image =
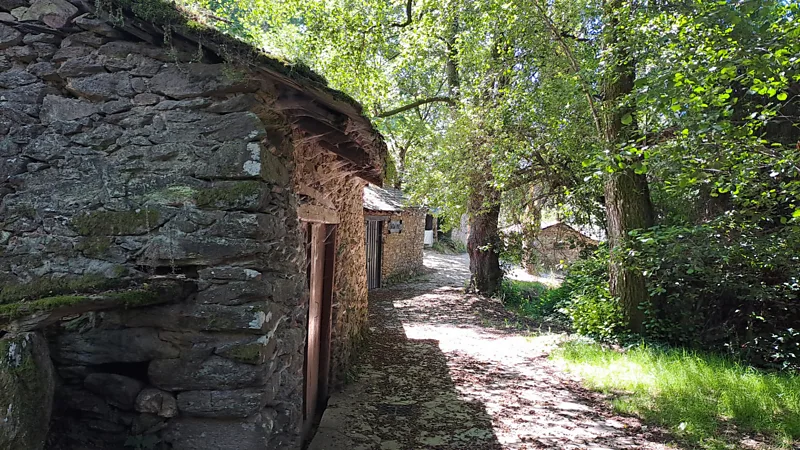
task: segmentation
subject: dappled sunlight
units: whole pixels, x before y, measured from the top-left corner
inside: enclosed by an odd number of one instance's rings
[[[380,295],[390,301],[407,338],[413,341],[435,342],[446,357],[449,375],[463,401],[482,404],[490,417],[494,433],[503,448],[550,449],[621,449],[666,448],[662,445],[630,432],[641,432],[640,425],[633,419],[616,417],[597,403],[598,399],[578,385],[575,378],[556,371],[546,357],[565,338],[563,334],[540,332],[536,323],[522,320],[506,310],[500,301],[463,293],[463,289],[446,286],[417,291],[406,289]],[[426,253],[426,267],[441,267],[440,271],[428,284],[463,285],[469,275],[465,262],[457,256]],[[620,367],[620,373],[636,367]],[[625,376],[636,377],[636,371]]]
[[[601,450],[665,449],[660,436],[642,428],[637,420],[614,415],[599,396],[581,387],[576,377],[557,370],[547,357],[566,336],[562,334],[543,332],[538,323],[519,317],[505,309],[501,301],[464,293],[463,287],[469,275],[466,256],[425,252],[425,264],[430,271],[425,277],[389,288],[375,290],[370,293],[370,331],[356,370],[355,378],[342,392],[331,397],[317,436],[309,450],[394,449],[500,450],[505,449]]]

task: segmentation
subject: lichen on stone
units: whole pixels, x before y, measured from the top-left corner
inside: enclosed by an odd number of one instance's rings
[[[98,292],[112,288],[120,284],[120,280],[109,279],[99,274],[89,274],[78,277],[50,278],[42,278],[34,279],[27,283],[8,284],[0,288],[0,305],[66,294],[70,294],[79,292],[86,293]]]
[[[198,207],[205,208],[223,208],[236,207],[246,202],[250,198],[254,196],[258,196],[263,188],[262,184],[256,181],[240,181],[225,185],[200,190],[195,193],[195,201]]]
[[[78,233],[84,236],[105,236],[136,235],[145,233],[157,225],[160,218],[159,211],[143,209],[144,210],[126,211],[94,211],[76,216],[72,219],[72,223],[75,227]]]

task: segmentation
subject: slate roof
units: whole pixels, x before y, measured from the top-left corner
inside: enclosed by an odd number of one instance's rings
[[[365,187],[363,196],[364,208],[371,211],[388,212],[402,212],[408,205],[408,198],[404,195],[402,191],[394,188],[383,188],[372,184]]]

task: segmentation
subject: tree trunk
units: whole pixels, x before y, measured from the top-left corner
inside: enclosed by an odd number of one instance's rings
[[[619,298],[628,327],[634,333],[642,333],[644,316],[640,308],[649,298],[646,281],[642,273],[628,267],[620,254],[630,231],[652,227],[654,216],[646,175],[636,173],[632,168],[627,167],[623,169],[616,168],[607,178],[604,186],[608,227],[608,238],[611,255],[609,266],[609,282],[611,294]],[[633,90],[635,75],[635,66],[624,38],[625,31],[620,27],[619,15],[624,13],[625,0],[609,0],[605,6],[605,46],[609,59],[604,85],[604,97],[606,101],[604,131],[608,150],[612,156],[618,154],[621,147],[634,140],[638,129],[632,108],[626,98]]]
[[[488,184],[484,184],[474,189],[470,196],[468,210],[471,221],[467,247],[470,259],[471,287],[481,294],[489,296],[495,294],[499,289],[503,274],[499,262],[499,241],[498,228],[500,208],[500,192]]]
[[[650,228],[653,224],[653,214],[646,177],[636,174],[630,168],[610,174],[605,184],[606,209],[608,225],[608,236],[609,246],[612,254],[609,265],[609,284],[611,293],[620,299],[624,315],[631,332],[642,333],[644,314],[639,307],[649,299],[645,278],[641,272],[628,268],[618,252],[625,244],[625,238],[631,230]]]

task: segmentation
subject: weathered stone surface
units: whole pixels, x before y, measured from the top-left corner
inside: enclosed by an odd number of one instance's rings
[[[153,388],[145,388],[139,394],[135,401],[135,409],[137,412],[154,414],[160,417],[169,418],[176,416],[178,413],[178,409],[176,399],[171,393]]]
[[[133,410],[137,396],[144,387],[144,383],[138,380],[117,374],[101,373],[88,374],[84,381],[84,385],[89,391],[102,396],[113,406],[126,410]]]
[[[97,48],[108,42],[108,39],[102,36],[88,31],[70,34],[64,38],[61,45],[66,48],[69,47],[82,47],[89,46],[87,47]]]
[[[0,0],[0,10],[10,11],[16,8],[22,7],[26,7],[30,4],[28,0]]]
[[[147,106],[154,105],[161,101],[161,97],[155,94],[147,93],[142,93],[136,95],[133,99],[133,103],[137,105],[143,106]]]
[[[5,336],[0,342],[0,448],[11,449],[39,450],[43,448],[49,427],[55,386],[54,370],[49,357],[47,344],[44,338],[37,333],[23,333],[15,335]]]
[[[244,73],[233,72],[223,64],[211,64],[191,63],[184,67],[172,65],[162,70],[151,79],[150,87],[152,91],[174,99],[184,99],[188,98],[215,95],[232,92],[252,92],[257,88],[257,84],[253,84]]]
[[[171,443],[174,450],[195,450],[199,449],[216,450],[262,450],[267,448],[267,437],[273,428],[274,420],[272,415],[266,412],[253,416],[244,421],[240,420],[220,420],[200,418],[183,418],[173,422],[167,432],[167,441]]]
[[[260,386],[264,385],[272,374],[273,367],[269,365],[254,365],[239,363],[217,356],[212,356],[202,361],[196,361],[184,359],[159,359],[149,363],[148,374],[153,384],[162,389],[170,391],[232,389]]]
[[[159,339],[157,330],[145,328],[130,328],[118,330],[92,330],[82,333],[69,333],[58,336],[54,342],[53,351],[53,359],[63,364],[91,365],[118,362],[139,362],[148,361],[155,358],[175,358],[179,356],[180,352],[178,348]]]
[[[58,29],[62,28],[69,23],[70,19],[76,16],[79,12],[78,8],[65,0],[35,0],[20,20],[25,21],[29,20],[42,22],[51,27]]]
[[[81,97],[94,101],[103,101],[120,98],[133,96],[135,93],[131,86],[130,79],[127,75],[114,74],[108,73],[99,73],[97,74],[80,78],[71,78],[67,84],[66,89],[75,95]]]
[[[9,89],[29,85],[38,81],[39,81],[37,77],[23,70],[8,70],[0,74],[0,87]]]
[[[18,20],[22,18],[24,15],[28,8],[25,6],[21,6],[11,10],[11,14],[14,18]]]
[[[245,418],[258,412],[266,406],[268,399],[268,393],[263,390],[257,389],[249,389],[222,391],[187,391],[179,393],[177,397],[178,407],[182,413],[192,416],[224,418],[238,417]]]
[[[278,317],[273,306],[264,301],[238,306],[227,306],[212,304],[178,304],[138,311],[131,311],[125,314],[125,325],[133,327],[157,327],[161,329],[176,331],[187,330],[210,331],[235,331],[245,333],[264,333],[272,331],[277,324]]]
[[[242,94],[240,95],[236,95],[225,100],[216,102],[208,108],[208,111],[216,113],[228,113],[249,111],[259,104],[257,98],[251,94]]]
[[[73,21],[74,24],[85,30],[110,38],[118,38],[122,36],[122,33],[107,22],[103,20],[95,18],[89,13],[76,17]]]
[[[43,124],[49,124],[58,121],[71,121],[87,117],[98,112],[98,106],[83,100],[67,98],[54,95],[49,95],[44,98],[40,116],[41,120]]]
[[[60,78],[55,67],[52,63],[46,61],[42,61],[30,65],[27,67],[27,71],[32,74],[44,80],[51,81],[56,81],[60,79]]]
[[[63,78],[70,77],[80,77],[92,75],[105,72],[104,66],[98,62],[96,58],[91,56],[83,56],[85,57],[80,57],[68,59],[59,67],[58,72],[59,76]]]
[[[47,33],[42,33],[38,34],[26,34],[23,39],[23,43],[28,44],[42,43],[51,44],[57,44],[61,41],[60,37],[53,34]]]
[[[17,45],[22,41],[22,34],[15,29],[11,27],[4,24],[0,23],[0,50],[4,50]]]

